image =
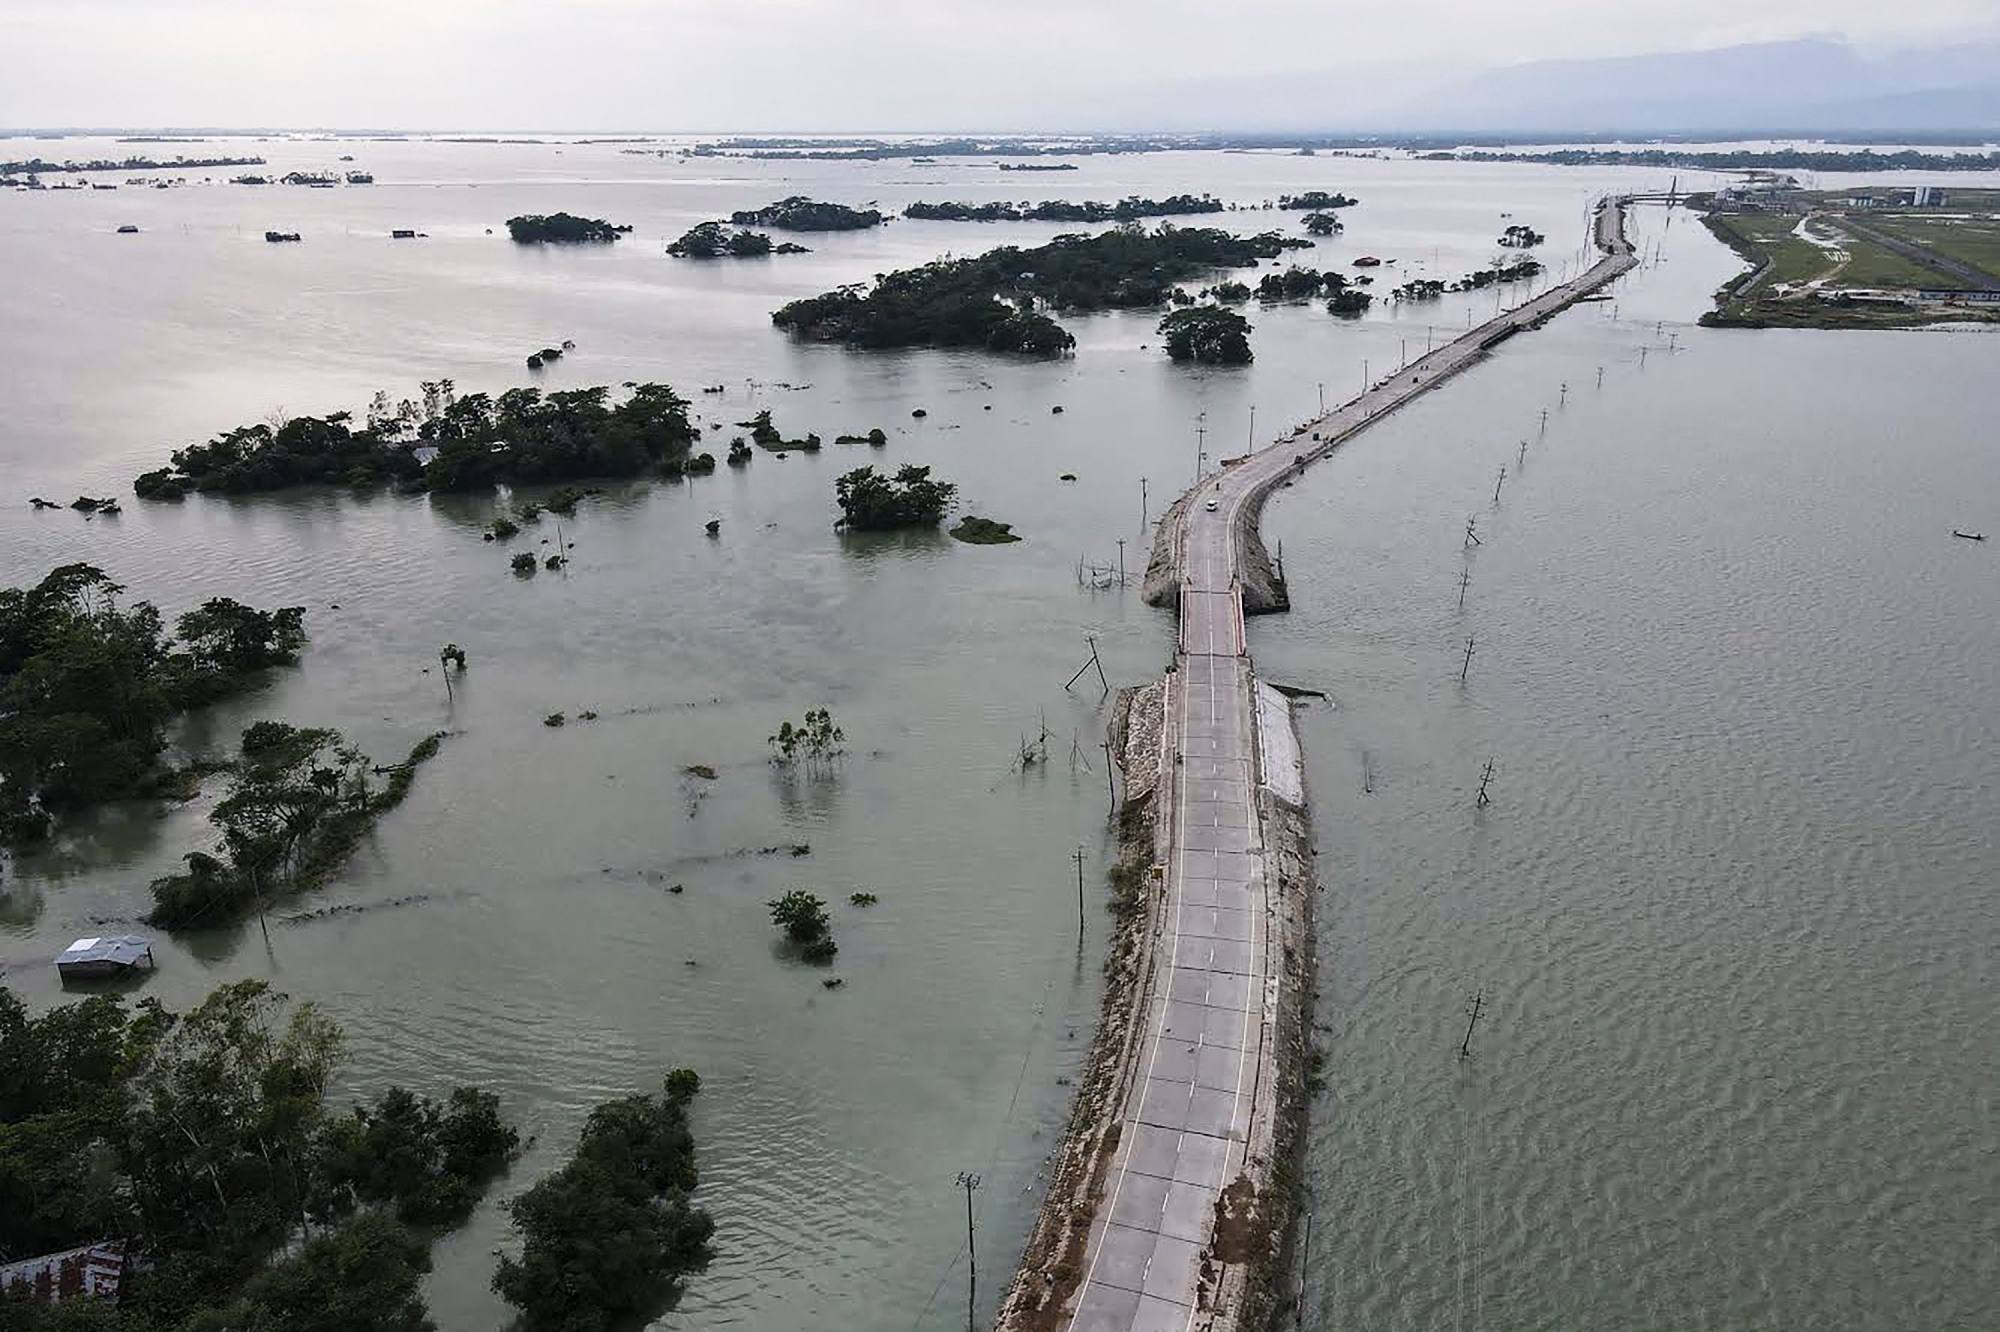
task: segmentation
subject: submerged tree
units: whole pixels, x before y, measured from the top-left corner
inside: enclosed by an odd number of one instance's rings
[[[833,721],[829,710],[820,708],[806,711],[801,725],[794,726],[789,720],[782,722],[777,732],[767,739],[774,749],[773,762],[783,766],[790,766],[801,756],[813,763],[822,763],[840,755],[845,732]]]
[[[687,1106],[700,1080],[687,1069],[668,1074],[661,1096],[631,1096],[602,1104],[591,1112],[570,1162],[511,1202],[507,1209],[523,1240],[519,1257],[502,1257],[492,1287],[521,1311],[527,1329],[591,1332],[639,1322],[672,1294],[686,1273],[706,1264],[714,1222],[689,1196],[697,1184],[693,1138],[687,1122]]]
[[[861,467],[839,477],[836,482],[836,500],[843,514],[837,525],[852,531],[878,531],[914,527],[934,527],[940,523],[956,497],[956,485],[930,479],[930,467],[905,464],[891,477],[877,473],[872,466]]]
[[[1251,326],[1240,314],[1215,306],[1197,306],[1173,311],[1160,322],[1158,331],[1165,335],[1167,353],[1174,361],[1231,365],[1249,364],[1254,357],[1246,338]]]

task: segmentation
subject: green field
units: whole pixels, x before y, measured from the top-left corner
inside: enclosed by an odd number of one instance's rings
[[[1769,262],[1771,269],[1756,282],[1759,289],[1782,284],[1799,285],[1823,275],[1832,267],[1828,252],[1792,234],[1800,219],[1791,216],[1768,214],[1709,214],[1703,219],[1712,231],[1757,270]]]
[[[1717,309],[1702,322],[1719,326],[1881,328],[1914,326],[1943,321],[2000,319],[2000,311],[1987,307],[1944,308],[1855,295],[1867,291],[1897,292],[1964,285],[1963,280],[1927,267],[1849,229],[1835,201],[1800,198],[1799,204],[1814,209],[1813,232],[1837,243],[1838,251],[1816,245],[1796,235],[1805,212],[1704,213],[1704,224],[1752,267],[1717,293]],[[2000,218],[1952,216],[1873,209],[1855,213],[1855,221],[1901,240],[1922,245],[1938,254],[2000,277]]]
[[[2000,217],[1952,218],[1915,215],[1884,217],[1874,222],[1880,230],[1926,247],[1945,257],[1972,266],[2000,280]],[[1951,285],[1948,280],[1934,279],[1925,285]]]

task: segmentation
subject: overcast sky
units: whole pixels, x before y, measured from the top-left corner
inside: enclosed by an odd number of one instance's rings
[[[1867,51],[2000,38],[2000,0],[1391,0],[1362,4],[1328,0],[591,0],[0,0],[0,126],[276,126],[588,130],[1090,128],[1173,123],[1177,98],[1196,85],[1266,72],[1322,76],[1309,84],[1327,129],[1360,124],[1429,79],[1543,58],[1607,56],[1815,36],[1844,39]]]

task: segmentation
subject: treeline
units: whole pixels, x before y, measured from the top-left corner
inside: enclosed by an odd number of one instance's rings
[[[177,619],[177,637],[168,634],[158,610],[148,602],[120,605],[122,587],[93,565],[73,564],[57,568],[33,587],[0,590],[0,844],[27,844],[47,836],[55,818],[107,800],[167,795],[184,776],[163,766],[167,724],[184,711],[238,693],[254,684],[264,669],[294,663],[306,640],[301,607],[262,612],[226,598],[213,598]]]
[[[1278,201],[1278,208],[1289,210],[1329,210],[1355,206],[1359,201],[1342,193],[1331,193],[1320,190],[1312,190],[1296,195],[1281,195]]]
[[[969,346],[1046,355],[1070,350],[1075,339],[1037,306],[1072,312],[1153,307],[1167,302],[1178,280],[1212,269],[1248,266],[1311,243],[1270,233],[1246,238],[1213,228],[1177,228],[1163,223],[1155,232],[1126,226],[1092,236],[1066,234],[1039,248],[1003,247],[976,257],[943,260],[881,276],[867,292],[854,285],[786,305],[773,314],[774,324],[808,340],[841,342],[860,349]]]
[[[149,1000],[128,1010],[117,998],[99,996],[30,1017],[14,994],[0,989],[0,1125],[0,1250],[21,1257],[116,1239],[125,1247],[125,1288],[119,1300],[72,1300],[53,1305],[19,1290],[0,1301],[0,1324],[68,1332],[293,1328],[416,1331],[429,1328],[420,1290],[432,1232],[456,1225],[513,1154],[519,1141],[490,1094],[461,1086],[440,1103],[397,1088],[339,1114],[323,1098],[341,1060],[342,1032],[309,1003],[290,1007],[261,980],[222,986],[188,1014],[176,1014]]]
[[[172,453],[171,466],[144,473],[133,484],[142,499],[178,499],[190,491],[242,494],[313,484],[372,486],[393,482],[436,491],[469,491],[502,483],[558,482],[586,477],[626,477],[654,471],[676,476],[683,470],[695,433],[685,400],[664,384],[639,384],[614,405],[605,386],[545,393],[533,388],[458,396],[450,379],[424,383],[422,405],[409,401],[394,409],[380,394],[360,425],[346,412],[243,426]],[[413,450],[426,445],[438,451],[427,467]]]
[[[1523,258],[1517,262],[1476,270],[1449,284],[1440,279],[1414,278],[1392,289],[1391,296],[1398,301],[1419,301],[1437,299],[1447,292],[1461,292],[1482,289],[1493,285],[1528,280],[1544,271],[1544,265],[1532,258]]]
[[[176,158],[165,160],[135,156],[122,159],[95,159],[84,161],[54,162],[39,158],[16,161],[0,162],[0,175],[67,173],[87,173],[132,170],[173,169],[198,169],[265,165],[265,159],[258,157]]]
[[[434,1332],[421,1290],[435,1237],[459,1225],[518,1153],[519,1136],[490,1092],[460,1085],[439,1101],[398,1087],[339,1111],[325,1097],[342,1063],[344,1033],[330,1018],[253,980],[222,986],[187,1014],[102,995],[31,1016],[13,992],[0,990],[0,1254],[19,1258],[112,1241],[124,1251],[120,1298],[50,1301],[30,1288],[0,1292],[0,1324],[14,1332]],[[688,1199],[697,1177],[687,1107],[700,1079],[685,1068],[667,1075],[662,1094],[614,1099],[591,1112],[573,1159],[508,1204],[523,1248],[498,1264],[493,1287],[521,1310],[526,1328],[594,1332],[655,1312],[674,1283],[707,1260],[713,1221]]]
[[[916,202],[904,209],[904,216],[913,219],[953,221],[989,221],[1126,222],[1153,217],[1216,213],[1224,210],[1221,200],[1184,193],[1160,200],[1133,196],[1109,204],[1096,201],[1074,202],[1059,200],[1037,202],[972,204],[960,202]]]
[[[866,229],[883,224],[886,219],[877,209],[858,210],[842,205],[813,200],[805,196],[791,196],[756,209],[741,210],[731,214],[729,222],[740,227],[761,226],[798,231],[833,231]]]
[[[1887,152],[1864,149],[1849,151],[1800,149],[1708,151],[1668,149],[1572,149],[1543,152],[1505,152],[1486,150],[1466,152],[1434,152],[1421,155],[1422,160],[1517,162],[1571,166],[1625,165],[1723,171],[1740,170],[1803,170],[1837,172],[1878,172],[1903,170],[1982,171],[2000,170],[2000,151],[1981,153],[1927,153],[1909,149]]]
[[[1328,312],[1344,315],[1354,315],[1366,312],[1372,301],[1370,294],[1350,286],[1347,278],[1337,271],[1298,267],[1291,267],[1281,273],[1267,274],[1259,280],[1254,293],[1261,302],[1270,303],[1302,300],[1321,295],[1328,296]]]

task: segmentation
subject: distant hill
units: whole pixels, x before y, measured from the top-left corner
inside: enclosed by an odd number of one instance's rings
[[[1869,59],[1839,41],[1811,39],[1626,57],[1536,62],[1487,71],[1395,107],[1382,118],[1399,126],[1524,131],[1858,130],[1865,131],[2000,128],[2000,43],[1954,46]]]

